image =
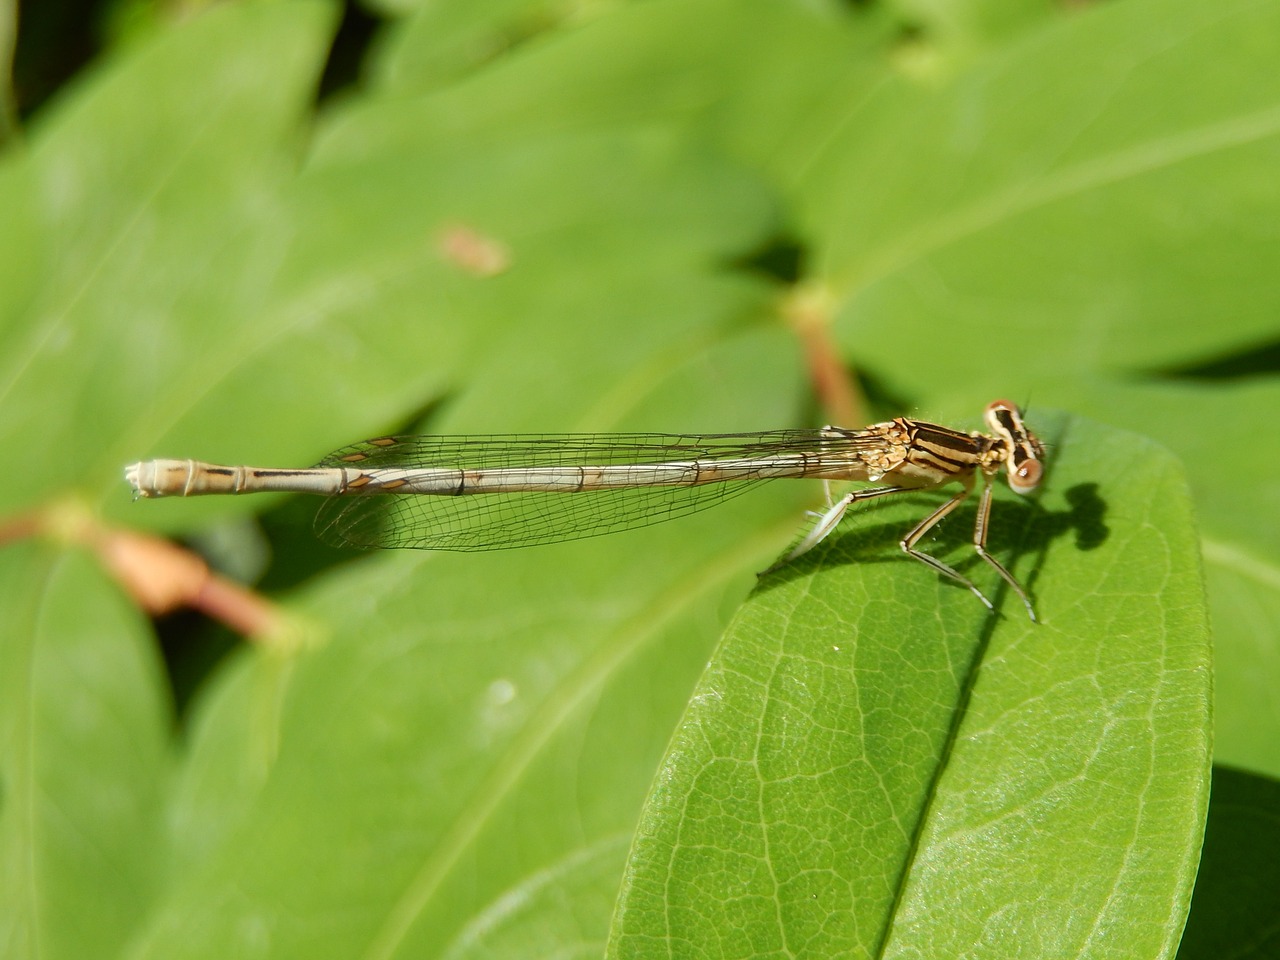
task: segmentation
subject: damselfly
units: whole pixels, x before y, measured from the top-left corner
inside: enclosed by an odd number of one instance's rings
[[[971,494],[977,475],[984,480],[971,541],[976,552],[1020,597],[1033,621],[1037,618],[1026,592],[1004,566],[986,551],[993,478],[1003,469],[1014,492],[1025,495],[1040,483],[1044,449],[1011,402],[995,401],[984,412],[989,432],[963,432],[904,417],[858,430],[835,427],[717,435],[621,434],[514,435],[479,437],[389,436],[336,450],[313,469],[293,469],[219,466],[191,460],[154,460],[131,464],[124,473],[136,496],[149,497],[284,491],[327,496],[316,520],[317,533],[324,541],[340,545],[475,551],[519,547],[612,533],[688,514],[724,500],[765,479],[796,478],[880,483],[830,500],[811,531],[775,566],[794,560],[828,536],[852,504],[865,500],[959,483],[960,490],[921,520],[899,542],[904,552],[971,590],[989,609],[993,605],[970,579],[917,547],[924,536]]]

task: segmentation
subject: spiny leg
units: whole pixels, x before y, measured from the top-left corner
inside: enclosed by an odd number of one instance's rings
[[[931,567],[938,572],[966,586],[990,609],[994,611],[994,606],[974,583],[940,560],[917,549],[916,545],[924,535],[962,503],[972,491],[972,479],[967,479],[962,490],[919,523],[899,543],[904,552]]]
[[[823,489],[825,509],[823,511],[811,510],[806,510],[805,515],[817,520],[823,517],[825,512],[830,510],[836,506],[836,501],[833,499],[831,481],[825,478],[821,480]]]
[[[817,515],[817,522],[805,537],[784,556],[761,573],[762,576],[778,569],[807,552],[827,537],[836,527],[849,507],[856,502],[897,493],[908,492],[914,488],[898,487],[883,487],[850,492],[831,505],[822,513]]]
[[[965,586],[989,609],[994,611],[994,605],[973,582],[939,559],[915,548],[918,542],[935,526],[958,507],[972,493],[972,479],[968,479],[960,491],[915,526],[899,543],[903,551],[943,575]],[[827,537],[838,525],[848,508],[858,501],[904,492],[920,492],[918,487],[883,487],[849,492],[818,516],[818,521],[806,536],[787,554],[760,574],[772,572],[807,552]],[[1026,593],[1004,566],[985,550],[992,495],[990,477],[984,476],[984,484],[974,528],[973,545],[979,556],[993,567],[1022,600],[1032,621],[1038,622],[1032,605]]]
[[[992,500],[992,488],[991,479],[988,475],[984,480],[984,485],[976,517],[973,538],[973,546],[978,555],[995,569],[1022,601],[1032,622],[1038,622],[1033,606],[1026,592],[1007,569],[995,558],[986,551],[986,541],[989,523],[990,508]]]

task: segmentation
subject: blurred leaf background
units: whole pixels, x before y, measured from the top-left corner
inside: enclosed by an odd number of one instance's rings
[[[7,956],[959,955],[1172,956],[1196,882],[1184,956],[1272,955],[1275,783],[1280,774],[1280,381],[1280,6],[1270,2],[968,0],[373,3],[359,9],[321,1],[17,6],[0,4],[0,45],[15,63],[0,104],[0,436],[16,455],[1,490],[3,593],[0,943]],[[334,554],[311,539],[308,503],[256,497],[130,503],[121,466],[152,455],[289,466],[386,431],[760,430],[825,422],[815,364],[834,356],[859,384],[848,426],[904,413],[974,427],[985,402],[1007,395],[1046,433],[1053,469],[1035,508],[997,493],[993,548],[1020,550],[1046,625],[1032,628],[1007,601],[999,620],[892,549],[921,504],[889,508],[741,606],[755,578],[796,532],[813,491],[771,488],[683,522],[617,538],[485,556]],[[83,545],[122,527],[180,537],[271,600],[284,626],[250,645],[185,613],[152,624]],[[770,774],[814,792],[749,794],[770,756],[795,762]],[[1211,736],[1215,763],[1205,868],[1195,880]],[[1210,716],[1205,596],[1215,662]],[[964,547],[960,522],[937,551]]]

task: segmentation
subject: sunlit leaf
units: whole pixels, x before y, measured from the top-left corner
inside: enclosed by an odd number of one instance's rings
[[[1209,752],[1209,640],[1187,490],[1175,463],[1156,447],[1078,420],[1048,431],[1056,455],[1049,489],[1034,507],[997,503],[996,537],[1027,561],[1013,566],[1034,586],[1042,624],[1032,624],[1008,595],[994,618],[967,593],[885,547],[881,512],[868,530],[845,536],[807,571],[765,582],[734,620],[693,695],[650,795],[628,866],[611,946],[616,957],[680,954],[683,944],[699,944],[702,956],[957,956],[991,950],[1004,957],[1166,956],[1177,943],[1194,879],[1207,796]],[[883,510],[901,529],[910,525],[901,508]]]

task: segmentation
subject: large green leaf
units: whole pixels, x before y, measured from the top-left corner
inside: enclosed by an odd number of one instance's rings
[[[151,908],[163,885],[162,823],[171,764],[168,740],[171,724],[160,664],[144,619],[104,577],[95,562],[84,554],[26,546],[0,552],[0,603],[4,612],[3,640],[0,644],[0,783],[4,784],[0,836],[0,949],[6,957],[78,958],[116,955]]]
[[[1280,386],[1274,379],[1208,384],[1183,379],[1119,383],[1104,381],[1049,382],[1043,392],[1055,402],[1069,402],[1072,408],[1136,430],[1145,430],[1183,458],[1197,507],[1215,643],[1215,756],[1220,761],[1280,776],[1280,560],[1280,529],[1266,519],[1280,515],[1280,445],[1258,442],[1259,425],[1280,416]],[[1221,451],[1239,451],[1249,464],[1242,474],[1222,470]]]
[[[1194,880],[1208,791],[1210,658],[1202,586],[1186,486],[1174,461],[1157,446],[1072,419],[1049,431],[1055,457],[1049,489],[1034,507],[997,503],[996,534],[1031,563],[1015,566],[1034,587],[1043,624],[1030,624],[1015,597],[993,618],[966,593],[887,549],[881,517],[793,574],[767,580],[735,618],[694,694],[651,792],[627,869],[612,942],[613,956],[1003,956],[1007,957],[1170,956],[1178,941]],[[906,509],[883,510],[889,532],[910,525]]]
[[[1276,334],[1277,240],[1269,226],[1280,213],[1280,188],[1272,175],[1280,132],[1280,75],[1272,69],[1280,33],[1280,7],[1250,0],[1217,3],[1132,1],[1098,6],[1086,16],[1064,19],[979,63],[938,91],[903,82],[886,84],[870,99],[850,89],[846,112],[820,149],[797,197],[804,223],[818,245],[815,282],[829,299],[844,347],[863,364],[893,370],[894,381],[909,391],[963,372],[1002,391],[1031,392],[1042,376],[1161,366],[1248,348]]]

